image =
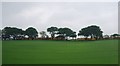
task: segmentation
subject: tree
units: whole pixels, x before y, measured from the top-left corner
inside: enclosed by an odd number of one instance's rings
[[[36,29],[32,27],[30,27],[26,29],[25,33],[29,38],[33,39],[37,37],[38,35],[38,33]]]
[[[94,38],[98,39],[102,38],[102,35],[103,31],[101,31],[100,27],[95,25],[91,25],[91,26],[86,27],[80,30],[78,34],[78,36],[82,35],[86,37],[86,40],[90,35],[92,40],[92,38]]]
[[[15,32],[16,33],[14,29],[15,28],[9,27],[5,27],[2,31],[2,37],[5,41],[6,40],[12,39],[9,37],[14,37]]]
[[[86,40],[88,38],[89,34],[89,32],[87,28],[84,28],[79,31],[78,36],[82,35],[85,36]]]
[[[0,28],[0,41],[2,38],[2,30]]]
[[[76,32],[73,32],[70,36],[70,37],[75,38],[77,37]]]
[[[62,35],[59,35],[55,37],[60,40],[64,40],[65,38],[66,37]]]
[[[20,40],[25,38],[25,34],[26,35],[24,30],[20,29],[17,29],[16,37],[17,35],[16,39]]]
[[[22,29],[21,29],[14,27],[5,27],[2,31],[2,37],[4,40],[9,39],[14,39],[12,40],[20,39],[23,34],[24,34]]]
[[[55,39],[55,34],[57,33],[58,29],[57,27],[49,27],[51,28],[47,28],[47,33],[48,31],[51,35],[52,40],[54,37]]]
[[[58,31],[57,35],[58,33],[60,37],[61,35],[62,38],[65,37],[65,39],[69,39],[67,38],[72,36],[71,35],[75,34],[74,33],[71,29],[67,28],[59,28]]]
[[[46,38],[47,36],[46,32],[44,31],[42,31],[40,32],[41,38]]]
[[[102,38],[102,35],[103,31],[101,31],[100,27],[95,25],[91,25],[93,26],[88,26],[88,29],[90,33],[91,38],[95,38],[98,39]]]
[[[117,38],[120,37],[120,34],[115,34],[111,35],[113,38]]]
[[[20,39],[20,37],[22,34],[22,29],[16,28],[17,27],[12,27],[11,30],[12,31],[11,36],[12,36],[14,40],[19,39]]]

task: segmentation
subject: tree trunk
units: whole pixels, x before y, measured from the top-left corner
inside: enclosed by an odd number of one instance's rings
[[[87,40],[88,35],[87,37],[86,35],[85,40]]]

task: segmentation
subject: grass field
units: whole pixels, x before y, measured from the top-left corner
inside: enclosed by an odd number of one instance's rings
[[[2,59],[3,64],[117,64],[118,62],[118,40],[109,40],[91,41],[57,41],[39,40],[21,40],[23,41],[17,40],[19,41],[15,40],[17,41],[3,41],[2,44],[3,51],[2,49],[3,55],[3,61]]]
[[[2,41],[0,39],[0,65],[2,65]]]

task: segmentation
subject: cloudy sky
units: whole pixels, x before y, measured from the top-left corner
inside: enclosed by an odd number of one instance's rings
[[[24,29],[28,28],[29,27],[35,27],[39,32],[42,31],[46,31],[47,28],[52,26],[61,27],[68,27],[77,32],[82,28],[91,25],[98,25],[103,30],[104,34],[110,34],[117,33],[118,31],[118,3],[116,2],[3,2],[2,5],[2,28],[6,26],[17,27]]]

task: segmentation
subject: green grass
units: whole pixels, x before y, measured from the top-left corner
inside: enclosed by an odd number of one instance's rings
[[[2,65],[2,41],[0,39],[0,65]]]
[[[3,41],[2,45],[3,49],[2,51],[3,53],[3,61],[2,59],[3,64],[117,64],[118,62],[118,40],[110,40],[92,41],[57,41],[39,40],[25,40],[19,41],[15,40],[17,41]]]

